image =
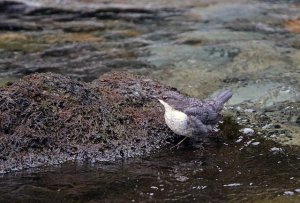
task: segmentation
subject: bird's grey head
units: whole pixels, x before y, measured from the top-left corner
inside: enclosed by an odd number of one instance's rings
[[[161,99],[169,103],[170,102],[175,101],[182,100],[183,96],[179,93],[174,91],[167,91],[163,93],[161,97]]]
[[[184,96],[177,92],[173,91],[168,91],[164,92],[160,97],[159,100],[166,108],[166,105],[162,102],[164,102],[171,106],[171,107],[175,107],[176,106],[180,103],[181,103],[184,98]]]

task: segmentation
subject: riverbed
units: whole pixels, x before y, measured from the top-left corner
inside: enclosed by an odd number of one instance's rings
[[[72,162],[54,166],[48,166],[4,174],[0,178],[0,202],[296,202],[300,201],[300,158],[299,154],[300,132],[300,1],[284,1],[260,0],[255,1],[219,0],[209,1],[149,0],[99,1],[70,0],[52,1],[45,0],[37,1],[23,0],[18,2],[8,1],[0,3],[0,86],[4,86],[32,73],[52,72],[69,76],[74,79],[90,82],[109,71],[128,71],[135,74],[141,74],[177,89],[182,92],[202,99],[221,89],[232,88],[234,95],[227,106],[225,112],[242,131],[239,135],[200,150],[184,146],[178,149],[162,149],[158,152],[150,155],[113,162]]]

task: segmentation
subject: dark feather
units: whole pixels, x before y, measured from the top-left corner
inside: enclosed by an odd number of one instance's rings
[[[192,127],[196,131],[203,132],[214,126],[221,120],[222,116],[220,113],[223,108],[225,102],[226,102],[230,99],[232,95],[232,91],[226,90],[219,94],[211,100],[204,100],[202,101],[198,99],[190,97],[186,97],[178,92],[171,91],[167,92],[163,95],[163,99],[170,105],[177,110],[183,112],[189,116]]]

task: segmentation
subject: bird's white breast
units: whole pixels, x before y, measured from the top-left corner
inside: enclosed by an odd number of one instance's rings
[[[179,135],[185,135],[189,134],[187,124],[188,118],[186,114],[173,108],[163,101],[161,99],[160,102],[164,105],[165,109],[165,113],[164,115],[166,123],[171,130],[175,133]]]

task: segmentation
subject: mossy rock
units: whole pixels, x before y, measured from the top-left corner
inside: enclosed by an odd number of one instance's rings
[[[81,160],[88,159],[92,161],[112,160],[142,155],[168,143],[175,136],[165,125],[163,114],[164,110],[153,96],[158,95],[163,91],[170,89],[150,79],[140,76],[133,75],[126,72],[113,72],[104,75],[92,83],[84,83],[61,75],[49,73],[30,75],[8,86],[0,87],[0,171],[4,172],[37,166],[61,163],[70,160]]]

